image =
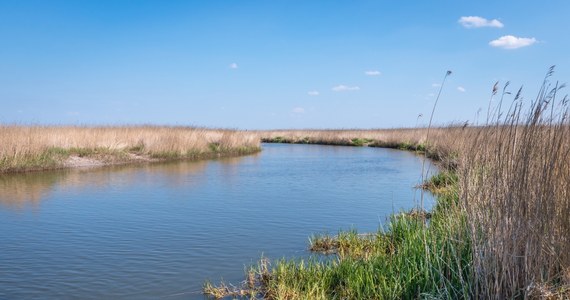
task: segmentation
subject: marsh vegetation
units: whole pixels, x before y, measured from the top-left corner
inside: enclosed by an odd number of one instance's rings
[[[0,173],[30,171],[82,166],[91,166],[184,159],[202,159],[253,153],[260,150],[259,140],[255,134],[234,130],[223,130],[183,127],[146,126],[98,127],[63,126],[34,126],[0,125],[0,139],[2,143],[0,150]]]
[[[246,284],[233,290],[235,296],[239,293],[272,299],[363,299],[458,298],[508,299],[515,298],[566,299],[570,296],[570,171],[570,123],[568,119],[568,98],[559,96],[561,85],[549,83],[550,71],[536,99],[526,105],[519,89],[507,103],[504,96],[510,94],[506,84],[499,102],[489,110],[487,124],[478,127],[458,126],[431,129],[430,137],[426,139],[428,128],[379,130],[304,130],[259,132],[265,142],[275,142],[384,147],[418,151],[441,163],[444,170],[421,185],[438,196],[437,204],[428,215],[417,209],[392,215],[388,228],[372,234],[359,234],[355,231],[341,232],[337,235],[317,235],[310,239],[309,250],[334,255],[334,259],[284,260],[272,262],[262,261],[248,271]],[[210,283],[205,291],[214,296],[213,287]]]

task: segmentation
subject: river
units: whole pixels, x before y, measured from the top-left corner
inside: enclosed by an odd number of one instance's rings
[[[335,233],[342,229],[356,229],[360,232],[373,232],[385,223],[391,213],[412,208],[420,196],[420,191],[414,188],[421,180],[421,157],[409,152],[381,148],[274,144],[263,144],[263,151],[252,156],[197,162],[177,162],[92,169],[78,169],[22,174],[0,174],[0,299],[203,299],[200,291],[204,281],[238,283],[244,279],[244,269],[263,256],[273,259],[307,257],[308,236],[315,233]],[[426,194],[428,206],[433,202],[432,196]],[[435,166],[428,163],[430,170],[435,172]]]

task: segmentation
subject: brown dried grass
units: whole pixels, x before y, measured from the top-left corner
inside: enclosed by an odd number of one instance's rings
[[[259,150],[259,140],[256,134],[244,131],[182,127],[150,126],[96,127],[64,126],[32,126],[0,125],[0,172],[8,172],[59,168],[63,167],[66,159],[71,155],[91,157],[101,160],[105,163],[116,163],[131,162],[140,158],[125,155],[130,153],[149,158],[162,159],[191,158],[198,158],[216,155],[248,153]]]

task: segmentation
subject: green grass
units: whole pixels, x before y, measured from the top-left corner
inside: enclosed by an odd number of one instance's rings
[[[408,141],[406,142],[386,142],[379,140],[371,140],[369,146],[373,147],[388,148],[403,150],[408,151],[413,151],[422,153],[426,153],[427,149],[426,144]]]
[[[439,173],[435,175],[430,178],[423,184],[423,188],[428,190],[436,194],[443,194],[447,193],[451,189],[457,189],[457,185],[459,180],[458,176],[454,171],[444,170]]]
[[[278,299],[285,298],[326,299],[405,299],[425,297],[456,299],[469,295],[468,279],[471,256],[466,227],[463,216],[459,216],[457,211],[451,212],[436,208],[428,225],[421,219],[403,213],[392,217],[389,230],[372,236],[361,237],[356,232],[340,233],[336,238],[339,245],[337,260],[323,262],[315,260],[303,261],[279,261],[273,269],[271,278],[266,285],[270,295]]]
[[[155,152],[150,154],[150,157],[154,159],[165,160],[175,160],[180,159],[184,156],[178,151],[162,151],[158,152]]]
[[[364,138],[355,138],[351,139],[352,146],[365,146],[372,142],[373,142],[373,140]]]
[[[222,146],[216,143],[210,143],[207,151],[199,151],[192,149],[184,153],[177,151],[165,151],[153,153],[149,154],[151,158],[162,160],[178,160],[187,159],[194,160],[215,158],[235,156],[253,154],[262,150],[258,147],[246,147],[246,146],[231,148],[222,147]]]
[[[27,154],[17,157],[4,157],[0,159],[0,169],[4,172],[19,172],[25,170],[31,170],[50,169],[57,168],[70,154],[69,150],[53,147],[55,148],[49,148],[38,154]]]
[[[277,143],[281,143],[285,142],[285,139],[282,137],[275,137],[272,141],[272,142]]]

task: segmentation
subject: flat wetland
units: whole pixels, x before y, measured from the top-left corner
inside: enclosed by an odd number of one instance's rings
[[[289,130],[255,131],[217,130],[181,127],[110,127],[104,128],[3,126],[1,131],[0,174],[0,267],[0,298],[167,298],[236,297],[278,299],[403,299],[419,298],[468,299],[569,299],[570,295],[570,134],[568,98],[556,98],[561,86],[548,84],[551,69],[539,94],[529,107],[524,105],[520,93],[489,111],[485,123],[476,127],[466,124],[412,129],[356,130]],[[99,167],[94,169],[74,168],[74,163]],[[261,141],[272,143],[259,152]],[[109,166],[134,163],[139,166]],[[64,170],[31,173],[48,169]]]

